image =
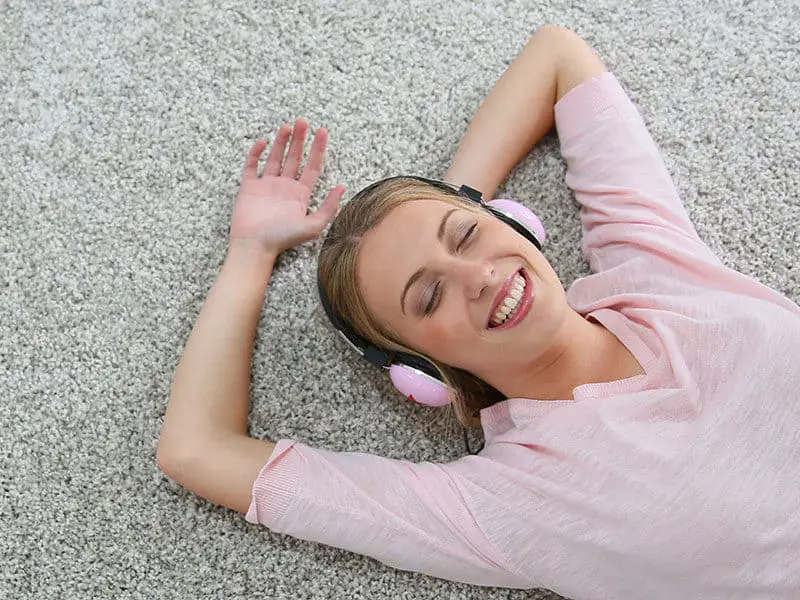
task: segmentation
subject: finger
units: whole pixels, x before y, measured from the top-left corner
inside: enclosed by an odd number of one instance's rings
[[[309,228],[309,239],[315,237],[321,233],[324,229],[333,219],[337,212],[340,201],[347,187],[340,185],[331,190],[322,205],[313,213],[305,217]]]
[[[313,190],[324,166],[324,157],[326,150],[328,138],[326,129],[321,128],[316,131],[309,155],[308,161],[304,169],[299,181],[310,190]]]
[[[291,133],[291,127],[287,124],[282,124],[279,129],[272,147],[268,156],[267,162],[264,171],[262,175],[279,176],[283,162],[283,158],[287,142]]]
[[[308,127],[308,123],[303,119],[298,118],[295,122],[293,135],[291,144],[283,167],[282,176],[292,178],[296,178],[299,171],[302,159]]]
[[[251,148],[248,154],[243,170],[243,179],[252,179],[257,177],[258,175],[257,171],[259,160],[266,146],[266,142],[262,139],[258,139]]]

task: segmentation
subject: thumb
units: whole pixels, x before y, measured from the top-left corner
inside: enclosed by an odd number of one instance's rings
[[[307,230],[310,239],[320,234],[333,219],[337,212],[341,198],[343,197],[346,187],[342,185],[334,188],[330,191],[322,205],[313,213],[306,216],[305,223]]]

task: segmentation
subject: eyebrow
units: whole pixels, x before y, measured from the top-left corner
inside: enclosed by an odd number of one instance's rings
[[[421,278],[424,273],[425,268],[419,268],[408,280],[403,290],[401,297],[401,310],[403,315],[405,315],[405,301],[407,293],[412,286]],[[447,221],[452,214],[458,210],[458,208],[451,208],[444,216],[437,230],[437,238],[440,243],[443,241],[446,230]]]

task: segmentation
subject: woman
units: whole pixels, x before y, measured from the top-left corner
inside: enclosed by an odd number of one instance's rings
[[[334,216],[344,188],[335,187],[317,212],[305,213],[322,165],[327,133],[316,132],[307,166],[298,179],[307,124],[299,120],[283,163],[291,128],[281,127],[261,178],[256,167],[266,144],[259,140],[249,154],[232,220],[228,256],[194,328],[176,374],[157,457],[161,469],[188,489],[277,531],[370,555],[394,567],[478,585],[549,588],[573,598],[800,598],[800,425],[800,309],[787,298],[724,266],[698,238],[641,117],[615,79],[583,41],[565,29],[547,26],[535,34],[480,107],[444,179],[471,186],[489,199],[510,170],[555,124],[568,169],[566,181],[582,205],[583,249],[593,272],[565,292],[548,262],[534,245],[490,214],[416,179],[386,181],[346,205],[333,225],[320,257],[320,282],[337,312],[376,347],[422,354],[438,367],[451,385],[455,410],[464,425],[482,425],[487,445],[480,453],[446,464],[414,464],[362,454],[327,452],[283,439],[276,444],[247,437],[249,362],[255,327],[274,260],[281,250],[317,236]],[[496,312],[511,287],[528,302],[523,317]]]

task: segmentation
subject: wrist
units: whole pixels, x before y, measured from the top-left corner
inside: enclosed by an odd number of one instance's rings
[[[237,272],[237,281],[252,283],[261,286],[267,284],[279,252],[269,249],[256,240],[244,239],[230,240],[223,266],[223,270]]]
[[[281,251],[266,247],[264,244],[257,240],[245,238],[230,239],[226,255],[226,262],[233,261],[238,263],[272,267]]]

